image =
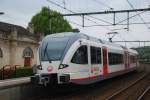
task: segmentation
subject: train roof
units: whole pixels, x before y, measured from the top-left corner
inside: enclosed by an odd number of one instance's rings
[[[136,50],[130,49],[127,48],[121,45],[112,43],[107,41],[101,40],[101,39],[90,36],[87,35],[79,32],[62,32],[64,33],[60,33],[48,35],[44,38],[44,41],[48,41],[47,42],[51,40],[51,38],[59,38],[57,39],[62,38],[68,38],[69,42],[72,43],[76,40],[81,39],[85,39],[93,41],[99,43],[104,44],[110,46],[108,45],[112,46],[124,49],[128,49],[129,51],[134,53],[137,54]]]
[[[133,52],[131,53],[137,55],[138,53],[136,50],[132,49],[128,49],[129,52]]]

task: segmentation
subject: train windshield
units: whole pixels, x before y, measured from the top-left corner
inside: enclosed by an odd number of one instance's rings
[[[66,47],[69,40],[69,38],[51,38],[45,41],[43,41],[42,45],[40,47],[40,54],[41,56],[40,57],[41,61],[53,61],[60,60],[62,56],[64,53]]]

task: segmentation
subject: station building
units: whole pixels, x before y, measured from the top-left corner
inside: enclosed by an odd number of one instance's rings
[[[1,22],[0,23],[0,70],[3,66],[8,65],[18,65],[22,67],[27,66],[31,66],[35,64],[36,64],[37,53],[37,49],[39,45],[40,37],[35,35],[24,28],[20,26],[7,23]]]

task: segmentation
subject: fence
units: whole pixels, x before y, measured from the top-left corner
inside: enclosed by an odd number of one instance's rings
[[[3,66],[3,67],[0,71],[0,79],[2,79],[2,80],[14,77],[16,77],[16,70],[17,66],[20,66],[18,65],[7,65]]]

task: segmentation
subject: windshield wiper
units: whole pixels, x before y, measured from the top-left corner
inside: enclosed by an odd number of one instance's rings
[[[48,43],[47,43],[45,48],[44,51],[44,57],[46,53],[46,55],[48,59],[49,63],[51,63],[51,61],[48,54],[47,49]]]

